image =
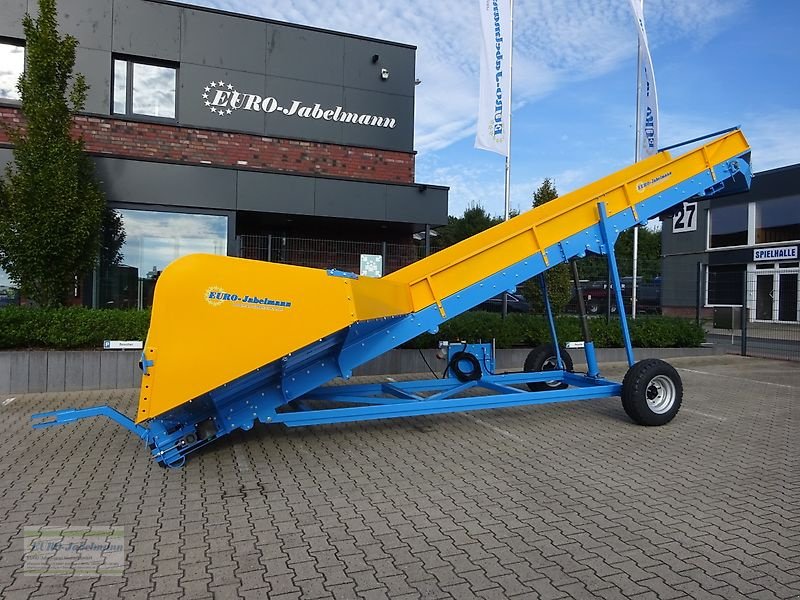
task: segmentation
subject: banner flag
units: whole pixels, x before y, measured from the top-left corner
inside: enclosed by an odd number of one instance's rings
[[[638,65],[641,70],[639,74],[639,87],[637,95],[638,126],[637,137],[637,158],[641,160],[656,153],[658,149],[658,106],[656,86],[651,56],[644,22],[643,7],[643,0],[629,0],[636,19],[639,39],[639,50]]]
[[[476,148],[492,151],[507,157],[509,153],[510,104],[511,66],[510,62],[512,41],[511,26],[511,0],[479,0],[481,25],[482,45],[480,68],[480,88],[477,133],[475,143]]]

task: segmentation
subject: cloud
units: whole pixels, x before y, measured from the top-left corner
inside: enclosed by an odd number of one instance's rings
[[[479,28],[477,8],[467,0],[439,0],[435,2],[392,3],[369,0],[298,0],[292,2],[266,2],[262,0],[197,0],[197,4],[279,20],[412,44],[418,46],[416,72],[423,83],[416,88],[416,148],[421,153],[439,150],[474,134],[477,106],[479,59]],[[518,0],[514,6],[514,109],[576,81],[587,80],[607,73],[635,55],[636,39],[634,19],[627,0]],[[747,4],[747,0],[650,0],[645,15],[653,47],[664,41],[686,40],[696,44],[711,37]]]
[[[463,214],[464,209],[473,205],[480,205],[493,215],[503,215],[504,184],[496,165],[490,165],[485,160],[483,164],[471,165],[467,169],[463,164],[438,165],[433,161],[429,161],[434,164],[425,163],[418,165],[418,180],[437,181],[437,184],[449,187],[449,214]]]
[[[800,109],[780,109],[755,113],[751,112],[733,117],[722,113],[712,116],[701,114],[680,114],[665,112],[661,114],[662,131],[680,132],[680,139],[662,137],[660,146],[664,147],[716,131],[729,128],[733,124],[739,124],[752,149],[753,170],[758,172],[792,164],[800,163],[800,146],[796,143],[800,136]],[[674,153],[680,153],[684,149],[676,149]]]
[[[751,115],[743,126],[743,130],[751,145],[754,171],[762,171],[792,164],[800,163],[800,146],[797,142],[800,137],[800,110],[787,110],[765,114]]]

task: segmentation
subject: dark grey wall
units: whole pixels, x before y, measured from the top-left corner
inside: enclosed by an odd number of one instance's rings
[[[377,183],[210,167],[161,163],[95,156],[96,173],[110,202],[225,210],[243,210],[261,212],[360,219],[437,226],[446,224],[448,219],[448,189],[443,187]],[[0,173],[12,157],[12,150],[0,147]]]
[[[173,62],[179,66],[177,124],[404,151],[413,151],[415,52],[413,47],[298,27],[266,20],[219,13],[199,8],[141,0],[58,0],[60,28],[80,40],[75,69],[85,74],[91,86],[86,108],[89,113],[110,114],[112,59],[114,53]],[[396,119],[394,129],[286,115],[277,110],[268,114],[241,108],[222,118],[204,106],[203,89],[212,81],[223,81],[240,92],[275,98],[278,106],[289,108],[294,100],[311,107],[319,103],[321,111],[341,107],[345,111]],[[35,14],[38,0],[4,0],[0,5],[0,35],[23,39],[22,16],[27,9]],[[391,74],[386,81],[379,76],[383,67]]]
[[[697,230],[689,232],[672,233],[672,218],[667,218],[662,221],[662,254],[668,256],[676,254],[705,252],[706,246],[709,201],[698,202],[697,223]]]
[[[437,226],[447,224],[447,187],[375,183],[308,176],[197,166],[167,164],[96,156],[97,173],[110,202],[177,206],[191,208],[234,210],[346,218]],[[3,156],[0,149],[0,162]]]

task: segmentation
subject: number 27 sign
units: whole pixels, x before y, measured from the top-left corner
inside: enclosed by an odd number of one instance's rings
[[[673,218],[673,225],[672,229],[673,233],[680,233],[694,231],[697,229],[697,202],[684,202],[677,210]]]

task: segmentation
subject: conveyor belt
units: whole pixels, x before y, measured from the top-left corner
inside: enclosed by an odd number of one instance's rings
[[[346,273],[211,255],[189,255],[174,262],[163,271],[156,286],[151,325],[144,352],[145,371],[136,422],[149,420],[217,388],[236,385],[236,380],[257,370],[274,373],[275,387],[283,392],[285,402],[298,396],[396,346],[499,293],[555,265],[588,252],[603,253],[600,233],[598,203],[603,202],[616,234],[697,195],[710,192],[744,172],[749,179],[749,145],[737,129],[673,159],[669,152],[662,152],[496,226],[380,279],[361,278]]]

